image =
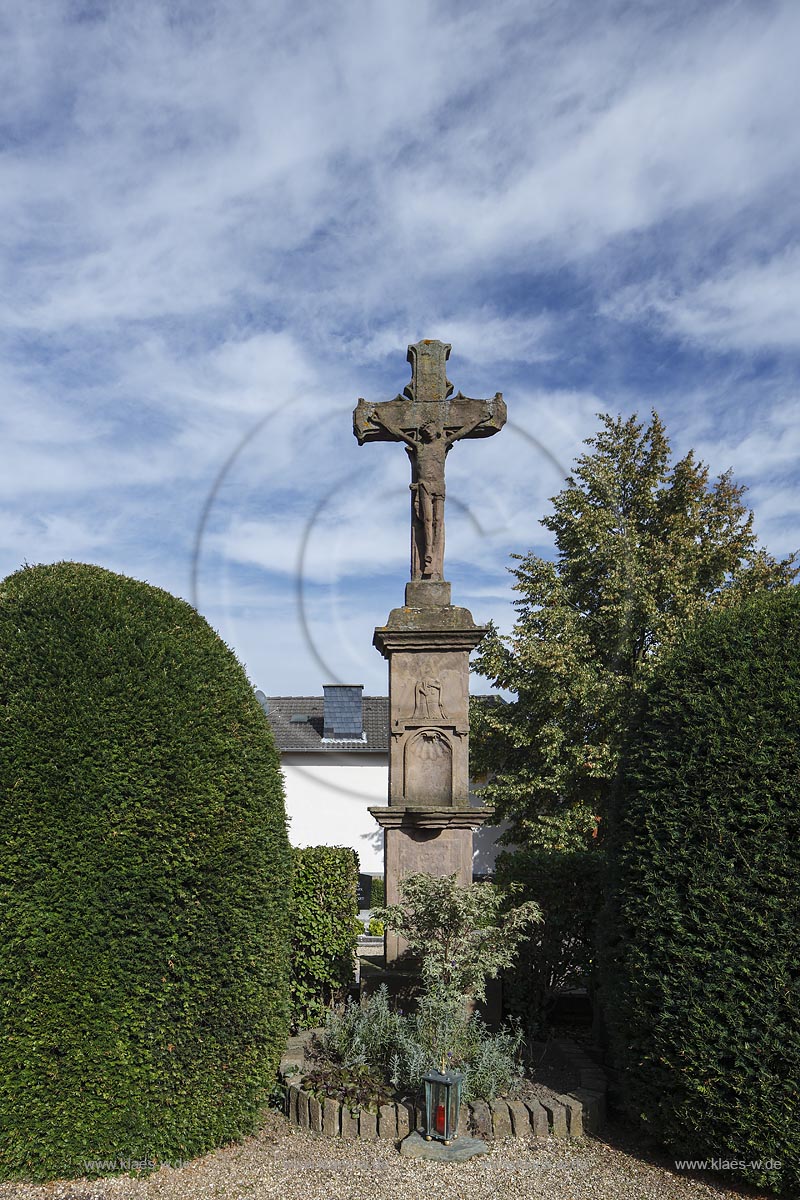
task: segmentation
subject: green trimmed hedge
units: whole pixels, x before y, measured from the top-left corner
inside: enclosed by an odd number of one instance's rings
[[[604,1011],[627,1112],[681,1158],[782,1162],[781,1171],[748,1168],[736,1174],[758,1186],[800,1193],[800,628],[800,590],[790,586],[707,616],[662,663],[653,680],[626,755],[610,844],[610,902],[604,919]]]
[[[500,887],[519,889],[511,892],[511,903],[533,900],[540,906],[544,920],[521,945],[515,966],[503,978],[503,996],[505,1012],[518,1018],[530,1035],[539,1036],[547,1029],[559,989],[592,986],[596,920],[602,905],[603,857],[598,849],[568,849],[560,851],[542,848],[503,852],[497,859],[496,880]]]
[[[0,584],[0,1002],[0,1178],[33,1180],[111,1173],[129,1161],[181,1161],[253,1130],[274,1082],[288,1027],[288,952],[291,867],[280,769],[269,725],[235,656],[191,606],[161,590],[89,565],[61,563],[23,569]]]
[[[359,866],[357,854],[351,848],[320,846],[293,850],[294,862],[292,962],[291,980],[293,1029],[313,1028],[323,1024],[328,1008],[342,999],[354,981],[356,938],[364,930],[357,919],[358,907],[357,894]]]

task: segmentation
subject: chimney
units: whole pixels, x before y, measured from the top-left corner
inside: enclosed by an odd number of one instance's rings
[[[323,740],[363,740],[362,695],[364,685],[340,685],[323,685],[324,705],[323,711],[324,715]]]

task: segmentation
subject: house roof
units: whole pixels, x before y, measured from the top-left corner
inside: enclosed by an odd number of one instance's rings
[[[280,752],[367,753],[389,753],[389,699],[384,696],[363,696],[363,739],[327,739],[323,738],[324,714],[323,696],[301,697],[284,697],[266,697],[267,716],[273,731],[277,748]],[[304,721],[291,719],[305,717]]]

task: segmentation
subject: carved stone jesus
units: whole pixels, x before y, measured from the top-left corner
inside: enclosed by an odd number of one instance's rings
[[[409,346],[407,357],[412,366],[412,381],[400,396],[389,402],[370,404],[360,398],[354,414],[354,432],[360,445],[367,441],[388,440],[403,442],[412,464],[412,506],[411,579],[443,581],[444,541],[445,458],[454,443],[460,439],[490,436],[501,429],[506,419],[506,409],[500,392],[491,400],[474,400],[459,394],[451,398],[453,386],[446,377],[446,365],[451,346],[431,339]]]

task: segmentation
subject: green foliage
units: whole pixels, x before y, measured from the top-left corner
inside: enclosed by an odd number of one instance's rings
[[[370,936],[382,937],[384,934],[384,926],[383,922],[373,917],[368,923],[368,932]]]
[[[364,931],[357,917],[358,858],[351,848],[320,846],[294,850],[293,918],[291,973],[292,1019],[294,1030],[321,1025],[330,1006],[341,1001],[354,979],[356,938]]]
[[[376,1113],[381,1104],[392,1102],[393,1090],[378,1073],[364,1063],[359,1062],[347,1067],[339,1063],[326,1063],[313,1069],[304,1078],[303,1087],[321,1101],[331,1097],[347,1105],[354,1116],[362,1109]]]
[[[190,1157],[254,1129],[276,1074],[288,1026],[288,902],[291,868],[279,763],[268,723],[235,656],[192,607],[160,590],[89,565],[64,563],[23,569],[0,584],[0,826],[3,832],[0,878],[0,1176],[6,1179],[83,1175],[87,1160],[173,1160]]]
[[[505,1009],[520,1019],[529,1033],[537,1034],[546,1028],[555,994],[564,988],[587,987],[593,982],[594,962],[594,926],[602,901],[602,857],[595,852],[585,849],[557,850],[534,848],[511,854],[505,853],[498,856],[496,879],[501,888],[517,887],[519,897],[537,902],[544,919],[520,946],[515,966],[504,978],[503,992]]]
[[[524,936],[525,927],[542,919],[537,905],[529,901],[515,907],[505,907],[508,898],[491,883],[474,883],[466,887],[458,886],[456,874],[440,878],[415,873],[400,882],[401,903],[375,911],[374,916],[407,941],[410,951],[421,955],[422,981],[428,990],[437,990],[460,1001],[466,996],[485,1001],[486,979],[495,977],[514,961],[517,946]]]
[[[740,607],[710,614],[673,647],[653,674],[625,756],[609,845],[611,898],[604,917],[603,986],[612,1051],[622,1070],[627,1109],[680,1157],[782,1161],[782,1172],[746,1171],[755,1185],[800,1190],[800,840],[800,593],[793,587],[747,599]]]
[[[466,999],[485,1000],[486,980],[512,964],[527,927],[541,919],[537,905],[530,901],[510,908],[509,897],[490,883],[475,883],[461,888],[455,875],[440,878],[416,873],[400,882],[401,903],[376,911],[376,917],[408,943],[409,951],[420,959],[422,991],[412,1013],[403,1018],[388,1009],[388,1002],[374,999],[365,1017],[354,1011],[350,1017],[359,1033],[351,1039],[351,1050],[364,1044],[364,1060],[389,1071],[393,1081],[416,1089],[424,1073],[434,1067],[464,1072],[464,1098],[493,1097],[500,1090],[511,1088],[520,1071],[516,1060],[522,1037],[521,1029],[490,1034],[480,1018],[467,1012]],[[371,1023],[368,1037],[380,1039],[368,1049],[360,1031],[363,1021]]]
[[[349,1067],[359,1064],[367,1064],[378,1070],[384,1070],[388,1064],[402,1024],[402,1014],[389,1005],[387,988],[383,985],[371,997],[362,997],[360,1004],[351,1001],[345,1006],[329,1011],[326,1017],[323,1045],[330,1058]]]
[[[385,902],[385,890],[383,877],[379,876],[373,876],[371,883],[369,904],[371,908],[383,906]]]
[[[514,570],[517,620],[511,636],[503,639],[494,628],[480,646],[472,669],[518,697],[510,704],[473,703],[471,713],[472,771],[491,774],[483,799],[511,824],[506,842],[561,850],[586,847],[604,815],[625,732],[649,667],[687,621],[708,607],[728,604],[761,589],[783,586],[797,575],[793,557],[778,563],[757,546],[750,513],[740,501],[745,488],[733,484],[729,471],[710,486],[707,469],[690,453],[670,468],[669,444],[662,423],[654,412],[650,426],[601,415],[602,430],[587,442],[593,452],[580,457],[563,490],[553,500],[554,512],[540,522],[555,535],[555,562],[528,553]]]
[[[349,1071],[361,1070],[371,1078],[389,1080],[400,1093],[415,1093],[421,1088],[423,1076],[435,1066],[463,1072],[463,1099],[492,1099],[501,1093],[512,1093],[524,1070],[518,1060],[522,1037],[521,1029],[504,1029],[492,1035],[479,1017],[467,1014],[463,1002],[456,1006],[449,997],[437,992],[423,993],[412,1012],[405,1014],[391,1007],[385,985],[359,1004],[351,1003],[342,1011],[328,1013],[324,1038],[325,1051],[334,1063]]]

